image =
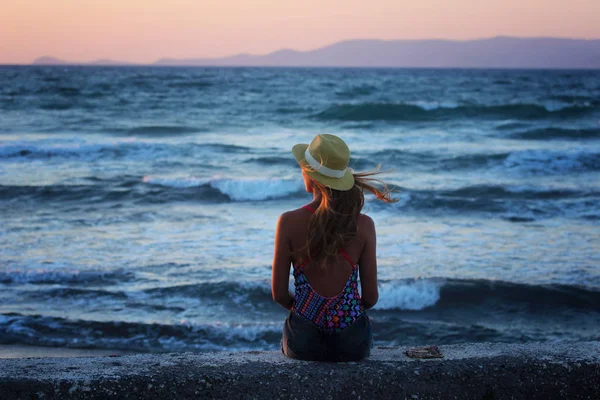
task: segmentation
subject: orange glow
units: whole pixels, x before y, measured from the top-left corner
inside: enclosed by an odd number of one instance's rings
[[[385,39],[421,39],[425,38],[468,39],[505,35],[512,36],[544,36],[586,38],[600,38],[600,0],[370,0],[291,0],[287,1],[275,0],[4,0],[0,12],[0,63],[28,63],[37,57],[47,55],[74,61],[87,61],[104,58],[135,62],[150,62],[162,57],[187,58],[214,57],[245,53],[263,54],[283,48],[309,50],[346,39],[376,38]]]

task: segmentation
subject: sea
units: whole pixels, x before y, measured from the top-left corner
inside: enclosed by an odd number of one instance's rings
[[[351,167],[360,172],[381,166],[381,178],[391,186],[398,203],[384,204],[367,195],[364,210],[376,223],[379,301],[370,311],[376,346],[439,345],[469,342],[545,342],[600,340],[600,71],[540,70],[160,67],[2,66],[0,70],[0,345],[138,352],[182,352],[279,350],[283,322],[288,312],[272,301],[270,287],[274,231],[279,214],[311,202],[290,149],[297,143],[309,143],[317,133],[333,133],[346,140],[352,152]]]

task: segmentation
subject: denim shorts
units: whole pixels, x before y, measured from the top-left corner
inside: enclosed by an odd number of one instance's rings
[[[356,361],[369,356],[373,344],[372,325],[365,312],[349,326],[338,332],[326,332],[301,316],[291,312],[285,321],[283,329],[282,348],[283,354],[291,358],[312,361],[327,361],[331,362],[344,361]]]

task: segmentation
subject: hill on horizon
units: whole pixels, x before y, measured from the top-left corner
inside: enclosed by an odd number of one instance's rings
[[[384,40],[372,39],[343,41],[313,50],[303,51],[284,49],[264,55],[241,54],[219,58],[188,58],[184,59],[162,58],[150,64],[139,64],[109,60],[99,60],[92,62],[70,62],[47,56],[36,59],[33,65],[124,65],[175,66],[250,66],[281,67],[409,67],[452,68],[565,68],[600,69],[600,39],[536,38],[500,37],[461,41],[435,39],[427,40]]]

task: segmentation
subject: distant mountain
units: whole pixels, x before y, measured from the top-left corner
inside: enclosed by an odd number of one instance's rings
[[[116,66],[120,66],[137,65],[133,63],[124,62],[120,61],[116,61],[108,59],[98,59],[100,60],[93,61],[87,64],[90,64],[88,65],[106,66],[110,66],[114,65]]]
[[[100,59],[95,61],[89,62],[81,62],[67,61],[59,59],[54,57],[48,56],[44,56],[36,59],[32,62],[32,65],[85,65],[108,66],[119,66],[134,65],[136,64],[106,59]]]
[[[310,51],[298,51],[286,49],[263,55],[242,54],[220,58],[160,59],[151,65],[160,66],[239,66],[326,67],[422,67],[445,68],[571,68],[600,69],[600,39],[592,40],[552,38],[532,38],[497,37],[486,39],[462,41],[442,40],[353,40],[340,42]],[[50,57],[44,57],[37,60],[58,62],[65,63]],[[112,66],[126,64],[113,62]]]
[[[31,63],[34,65],[61,65],[68,64],[68,63],[64,61],[54,57],[47,56],[43,56],[36,59]]]

